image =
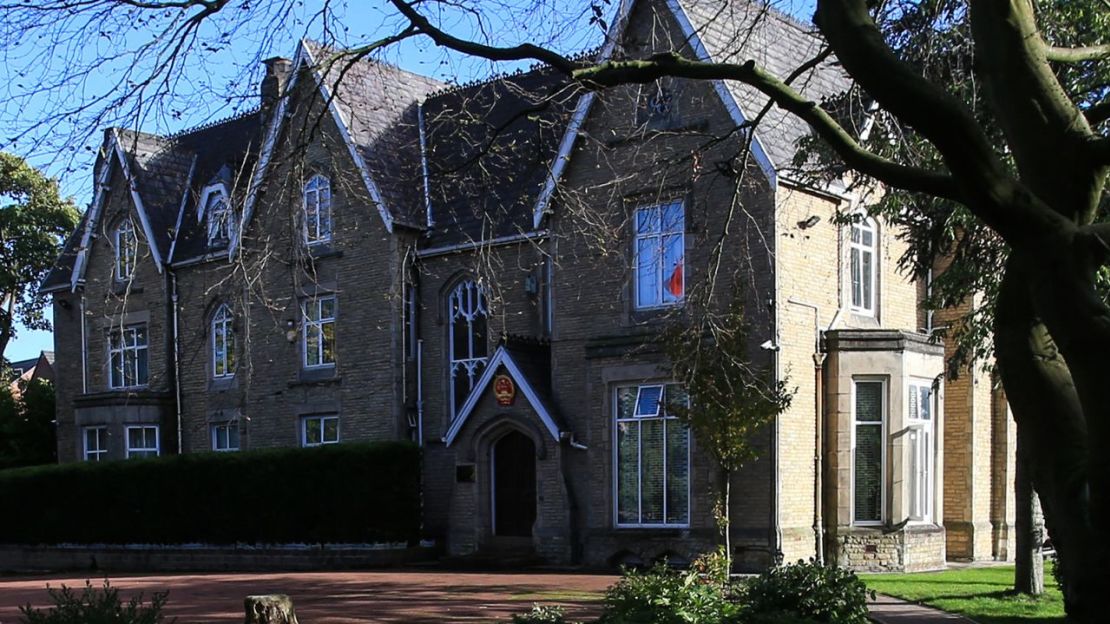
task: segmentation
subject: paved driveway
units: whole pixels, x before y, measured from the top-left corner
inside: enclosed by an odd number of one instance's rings
[[[601,592],[617,579],[608,575],[535,573],[484,573],[445,571],[388,571],[362,572],[262,573],[163,575],[109,575],[111,583],[124,597],[139,592],[170,591],[166,614],[178,618],[178,624],[243,621],[242,597],[250,594],[283,593],[291,595],[301,624],[334,624],[422,622],[483,622],[506,621],[511,614],[528,610],[533,602],[565,604],[571,620],[597,615]],[[18,623],[18,606],[29,602],[38,607],[47,605],[46,585],[82,587],[86,577],[78,575],[0,577],[0,624]],[[103,577],[92,577],[94,585],[102,583]]]

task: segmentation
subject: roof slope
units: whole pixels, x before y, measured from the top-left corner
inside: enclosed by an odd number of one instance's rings
[[[424,103],[424,114],[429,180],[429,200],[435,225],[428,242],[433,246],[490,239],[534,230],[533,209],[546,181],[581,93],[563,76],[547,69],[536,69],[437,94]]]
[[[305,41],[305,45],[314,61],[324,87],[332,96],[351,140],[367,167],[393,219],[407,225],[423,226],[425,213],[423,196],[417,106],[432,92],[443,88],[445,84],[435,79],[406,71],[389,64],[326,48],[315,42]]]
[[[171,261],[178,262],[205,255],[209,251],[206,226],[202,219],[198,218],[197,203],[200,199],[200,192],[226,167],[230,173],[230,180],[224,180],[232,197],[241,197],[246,191],[246,181],[254,167],[263,130],[260,111],[253,111],[246,114],[176,135],[174,139],[180,149],[195,157],[195,167],[186,192],[184,186],[178,190],[174,214],[176,220],[178,210],[182,210],[180,230]]]
[[[749,0],[670,0],[681,7],[713,61],[741,63],[750,60],[783,80],[797,68],[817,55],[825,44],[813,25],[806,25],[762,3]],[[778,107],[773,106],[755,131],[777,170],[790,169],[798,140],[811,134],[808,124]],[[851,81],[833,56],[796,79],[792,86],[808,98],[820,102],[822,98],[842,93],[850,87]],[[730,80],[726,85],[749,120],[755,117],[770,99],[751,86]]]

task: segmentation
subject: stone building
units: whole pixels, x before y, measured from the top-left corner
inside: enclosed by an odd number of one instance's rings
[[[257,111],[168,137],[109,129],[95,169],[96,196],[43,288],[53,294],[57,360],[59,458],[72,461],[412,438],[424,448],[424,531],[454,555],[511,553],[590,565],[689,559],[719,542],[713,514],[719,471],[671,411],[684,396],[657,338],[666,328],[743,296],[753,340],[748,358],[796,390],[790,408],[757,436],[761,457],[733,476],[730,531],[740,567],[754,569],[782,560],[818,557],[863,570],[939,569],[947,559],[1007,559],[1012,521],[1012,427],[989,379],[971,372],[954,382],[943,381],[945,347],[929,337],[935,320],[919,305],[927,286],[896,270],[906,245],[843,185],[808,186],[790,168],[804,124],[772,108],[754,133],[737,132],[765,100],[741,85],[675,80],[590,93],[543,68],[456,86],[304,42],[292,60],[270,59]],[[599,56],[638,57],[670,49],[695,58],[724,59],[737,52],[784,76],[816,53],[820,45],[807,26],[739,0],[639,0],[627,3]],[[812,99],[841,91],[847,81],[830,60],[808,71],[797,84]]]

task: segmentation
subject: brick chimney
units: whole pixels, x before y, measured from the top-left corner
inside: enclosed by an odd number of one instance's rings
[[[292,61],[282,57],[275,57],[262,61],[266,68],[265,75],[260,85],[261,105],[264,115],[268,116],[269,111],[284,94],[292,68]]]

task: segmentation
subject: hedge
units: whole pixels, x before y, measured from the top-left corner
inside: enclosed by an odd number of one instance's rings
[[[420,453],[415,445],[399,442],[367,444],[343,444],[304,449],[265,450],[236,453],[206,453],[104,463],[85,463],[0,470],[0,543],[45,544],[51,543],[116,544],[350,543],[413,542],[420,536]]]

